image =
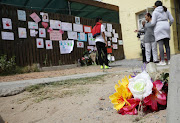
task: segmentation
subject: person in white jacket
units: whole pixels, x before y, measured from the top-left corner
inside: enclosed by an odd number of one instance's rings
[[[165,6],[164,7],[161,1],[156,1],[155,4],[155,9],[152,15],[152,19],[151,24],[152,26],[156,26],[154,28],[155,41],[157,41],[159,45],[159,48],[161,60],[158,65],[166,65],[166,63],[164,59],[164,50],[163,45],[165,45],[166,51],[168,62],[169,65],[170,63],[170,48],[169,44],[170,36],[170,26],[173,24],[174,20],[174,19],[171,14],[167,9]]]

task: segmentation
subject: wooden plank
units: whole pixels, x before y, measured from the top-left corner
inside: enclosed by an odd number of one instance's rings
[[[101,2],[90,0],[67,0],[71,2],[76,2],[89,5],[98,7],[107,9],[112,10],[119,12],[119,7],[114,5],[109,4]]]

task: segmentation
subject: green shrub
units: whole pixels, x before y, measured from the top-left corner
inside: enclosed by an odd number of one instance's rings
[[[7,56],[5,55],[1,56],[0,57],[0,73],[3,74],[9,74],[15,72],[16,65],[15,60],[15,56],[14,56],[8,60],[7,61]]]

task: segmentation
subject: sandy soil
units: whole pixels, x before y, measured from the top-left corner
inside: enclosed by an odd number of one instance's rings
[[[100,72],[102,71],[99,66],[87,66],[85,67],[79,67],[70,69],[60,70],[54,71],[40,72],[28,73],[24,74],[20,74],[8,76],[0,76],[0,82],[7,82],[11,81],[24,80],[34,79],[43,78],[54,77],[63,76],[76,74],[80,74],[92,72]],[[124,70],[127,68],[113,67],[112,69],[106,70],[106,71],[110,72],[115,71]]]
[[[128,75],[128,73],[120,73],[118,74],[114,74],[103,77],[105,78],[99,83],[94,83],[86,85],[79,85],[74,88],[83,88],[88,90],[88,93],[80,94],[74,94],[71,96],[67,96],[63,98],[57,98],[50,100],[46,99],[38,103],[33,102],[31,98],[26,98],[29,92],[25,92],[18,95],[13,96],[9,97],[0,97],[0,115],[3,119],[9,123],[131,123],[135,122],[142,123],[166,123],[166,110],[162,110],[154,113],[150,113],[139,119],[139,121],[136,121],[137,116],[133,116],[127,115],[123,116],[119,114],[112,107],[114,106],[110,103],[109,96],[114,93],[114,86],[118,81],[118,80],[123,78],[124,75]],[[26,99],[23,103],[18,103],[22,98]]]

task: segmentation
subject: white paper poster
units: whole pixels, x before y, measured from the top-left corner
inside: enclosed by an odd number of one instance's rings
[[[14,33],[12,32],[3,32],[2,30],[1,35],[3,40],[14,40]]]
[[[108,32],[112,32],[112,24],[108,23],[107,24],[107,30]]]
[[[116,38],[120,38],[119,37],[118,33],[114,33],[114,37]]]
[[[118,40],[119,44],[119,45],[123,45],[123,41],[122,40]]]
[[[68,39],[78,40],[77,39],[77,32],[68,31]]]
[[[108,41],[108,46],[111,46],[111,41]]]
[[[42,17],[42,21],[45,22],[49,22],[49,20],[48,13],[40,12],[40,14]]]
[[[112,29],[113,34],[115,34],[115,29]]]
[[[117,44],[113,44],[113,49],[118,49],[118,45]]]
[[[38,33],[38,31],[31,29],[30,32],[30,36],[32,37],[36,37],[36,36]]]
[[[84,42],[77,42],[77,48],[84,48]]]
[[[27,35],[26,28],[23,28],[19,27],[18,30],[19,38],[27,38]]]
[[[73,50],[74,44],[74,40],[61,40],[63,41],[59,41],[60,49],[60,53],[63,54],[68,54],[72,52]]]
[[[38,48],[44,48],[44,42],[42,38],[38,38],[36,39],[37,47]]]
[[[73,30],[77,32],[83,32],[83,25],[81,24],[73,24]]]
[[[38,23],[32,22],[29,21],[28,24],[28,28],[31,29],[38,29]]]
[[[46,49],[53,49],[52,42],[51,40],[46,40]]]
[[[75,17],[75,22],[76,24],[80,24],[80,17]]]
[[[50,20],[50,27],[53,29],[62,29],[62,25],[61,21],[55,20]]]
[[[26,12],[23,10],[17,10],[18,18],[18,20],[22,21],[26,21]]]
[[[11,19],[7,18],[2,18],[3,28],[4,29],[8,29],[12,30],[12,24]]]
[[[117,38],[114,38],[113,36],[112,41],[112,42],[117,43]]]
[[[93,37],[92,33],[88,33],[88,41],[89,45],[95,45],[95,39]]]
[[[67,31],[72,31],[72,23],[64,22],[61,23],[62,27],[62,30]]]
[[[112,33],[110,32],[105,31],[105,36],[108,37],[112,37]]]
[[[91,33],[91,31],[92,27],[90,26],[84,26],[84,32],[87,33]]]
[[[45,28],[39,28],[39,37],[46,38],[46,32]]]

